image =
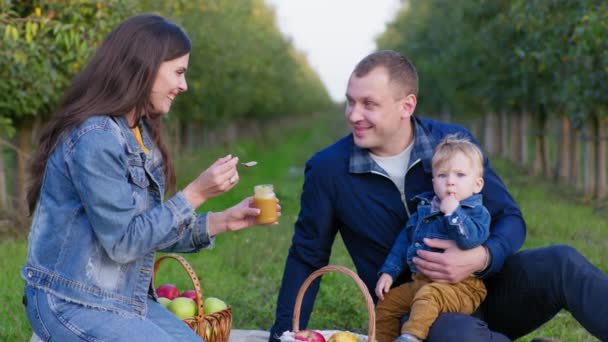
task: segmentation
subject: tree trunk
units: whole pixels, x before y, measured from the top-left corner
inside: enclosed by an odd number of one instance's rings
[[[534,141],[534,151],[533,168],[533,172],[536,176],[542,174],[543,170],[543,160],[542,156],[543,152],[542,148],[543,144],[543,129],[544,125],[543,116],[539,114],[536,114],[534,122],[534,133],[533,137]]]
[[[581,142],[582,137],[580,129],[573,129],[572,134],[572,140],[571,148],[572,162],[570,170],[570,179],[569,184],[574,187],[579,191],[583,190],[583,185],[581,181],[581,165],[582,163]]]
[[[32,142],[33,120],[24,120],[17,125],[17,146],[18,148],[16,162],[16,170],[15,174],[16,176],[15,199],[16,200],[15,207],[20,214],[26,215],[28,212],[28,208],[26,199],[27,179],[27,165],[29,160],[29,156],[32,148]]]
[[[180,123],[181,127],[180,130],[184,136],[183,137],[184,146],[187,151],[192,151],[197,144],[196,144],[195,140],[197,133],[195,127],[195,122],[189,122],[188,125],[185,121]],[[198,133],[200,134],[200,130]]]
[[[594,168],[594,153],[595,143],[594,145],[595,120],[592,118],[587,120],[584,126],[584,138],[583,165],[583,174],[584,172],[583,181],[583,185],[585,197],[592,198],[594,194],[595,185]]]
[[[518,136],[520,140],[520,151],[519,156],[520,154],[519,164],[523,167],[528,166],[528,147],[529,143],[528,139],[529,139],[530,120],[530,116],[527,110],[523,110],[521,114],[520,129]]]
[[[570,168],[572,163],[571,158],[571,153],[570,132],[571,128],[570,126],[570,122],[566,114],[561,114],[561,122],[559,150],[559,158],[558,165],[559,163],[558,178],[560,183],[565,184],[569,184],[570,176]]]
[[[606,198],[606,130],[606,118],[602,117],[597,117],[597,137],[596,141],[597,145],[596,152],[596,165],[597,169],[596,174],[597,179],[596,190],[597,188],[596,196],[598,200],[602,200]]]
[[[520,153],[520,148],[521,140],[519,135],[521,120],[521,113],[516,112],[509,118],[510,124],[509,130],[510,132],[509,136],[510,140],[510,147],[508,152],[509,160],[515,163],[519,163],[521,158]]]
[[[444,108],[440,116],[440,121],[448,123],[452,122],[451,121],[451,113],[449,110]]]
[[[181,129],[182,125],[180,118],[173,118],[173,120],[171,123],[172,139],[169,143],[173,150],[172,152],[174,157],[176,157],[180,155],[184,147],[183,144],[183,134]]]
[[[509,123],[508,116],[506,110],[500,111],[500,156],[505,159],[508,158],[509,148],[508,143],[509,139],[508,135],[509,129]]]
[[[496,134],[494,134],[496,125],[495,122],[495,113],[489,113],[484,116],[484,127],[483,131],[484,137],[484,145],[488,155],[496,155]]]
[[[6,211],[12,209],[8,207],[8,195],[7,182],[6,184],[7,178],[7,174],[6,169],[4,147],[0,147],[0,209]]]
[[[551,163],[550,152],[548,137],[548,131],[549,133],[548,125],[549,123],[545,116],[543,117],[541,123],[541,132],[540,140],[541,138],[540,145],[540,155],[542,163],[542,170],[545,177],[552,180],[554,176],[553,168]]]

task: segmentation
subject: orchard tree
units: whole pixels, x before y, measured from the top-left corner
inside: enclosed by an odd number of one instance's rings
[[[110,29],[132,12],[131,2],[112,0],[106,1],[63,1],[59,2],[41,1],[5,1],[0,3],[0,32],[4,32],[1,39],[0,60],[0,131],[4,147],[9,146],[16,157],[14,162],[15,168],[11,173],[16,179],[13,198],[18,209],[25,210],[26,165],[32,146],[32,142],[43,121],[52,113],[60,97],[72,78],[87,61],[93,51]],[[0,198],[6,198],[6,188],[0,190]],[[7,171],[3,169],[0,173],[0,178],[6,179]],[[8,138],[13,138],[16,143],[9,143]]]

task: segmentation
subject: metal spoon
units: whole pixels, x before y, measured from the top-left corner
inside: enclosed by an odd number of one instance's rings
[[[257,161],[248,161],[250,162],[246,162],[240,163],[241,165],[247,167],[251,167],[257,165]]]

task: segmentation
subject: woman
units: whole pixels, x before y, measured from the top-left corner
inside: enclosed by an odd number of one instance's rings
[[[131,17],[119,25],[109,34],[85,69],[77,76],[65,94],[57,112],[43,134],[31,167],[32,183],[28,192],[28,203],[33,216],[27,261],[21,272],[26,282],[24,301],[28,318],[35,333],[43,340],[66,341],[82,340],[93,341],[200,341],[199,337],[176,317],[156,302],[151,280],[155,251],[194,252],[213,244],[214,237],[224,232],[243,229],[254,225],[259,209],[253,208],[251,197],[221,212],[196,214],[194,210],[207,200],[232,189],[238,182],[237,158],[229,155],[218,160],[183,189],[167,200],[163,198],[166,190],[175,188],[174,168],[162,137],[161,117],[168,112],[175,97],[187,89],[185,75],[192,43],[181,28],[160,16],[147,14]]]

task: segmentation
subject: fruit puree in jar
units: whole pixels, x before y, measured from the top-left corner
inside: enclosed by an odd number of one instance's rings
[[[254,196],[253,198],[255,206],[261,210],[260,214],[257,217],[257,222],[261,224],[265,224],[272,223],[276,221],[278,217],[276,205],[277,205],[277,201],[276,196],[273,190],[273,185],[269,184],[262,184],[254,187]]]

